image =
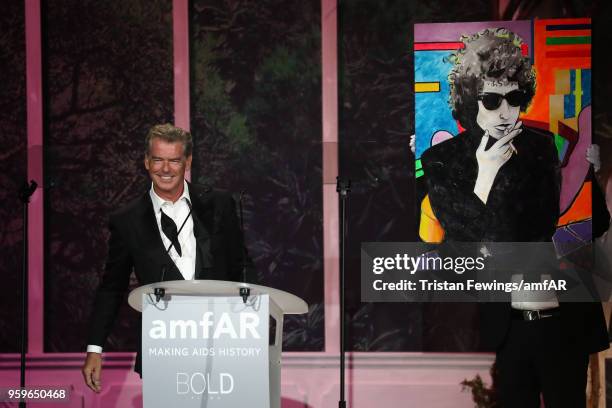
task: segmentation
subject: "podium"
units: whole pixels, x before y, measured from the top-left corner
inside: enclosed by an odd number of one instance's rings
[[[172,406],[184,408],[196,407],[219,408],[245,406],[280,408],[280,380],[283,320],[284,314],[302,314],[308,312],[308,306],[302,299],[285,291],[249,283],[208,280],[181,280],[159,282],[139,287],[130,292],[128,299],[130,306],[142,313],[142,353],[143,403],[145,408]],[[250,288],[250,295],[245,303],[239,295],[239,289],[244,287]],[[165,288],[165,296],[158,301],[154,294],[155,288]]]

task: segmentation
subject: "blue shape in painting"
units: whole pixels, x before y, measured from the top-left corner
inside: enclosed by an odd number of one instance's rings
[[[564,118],[570,118],[577,117],[578,113],[575,111],[576,85],[576,70],[570,70],[570,95],[564,95]],[[581,72],[581,93],[580,97],[581,107],[583,108],[591,104],[591,69],[583,69]]]
[[[582,247],[591,241],[592,233],[592,219],[578,222],[558,228],[555,232],[552,239],[558,255],[563,256],[568,254]]]
[[[570,95],[565,95],[564,100],[564,118],[572,118],[576,116],[575,107],[576,78],[576,70],[573,69],[569,71],[570,79]]]
[[[458,132],[458,126],[452,115],[448,100],[450,92],[450,87],[448,83],[448,75],[453,65],[449,60],[452,51],[415,51],[415,82],[440,82],[440,92],[422,93],[415,93],[415,120],[416,150],[415,154],[417,159],[421,157],[422,153],[430,147],[433,134],[440,130],[445,130],[456,136]]]
[[[576,117],[575,116],[575,96],[572,94],[568,95],[564,95],[564,119]]]
[[[565,138],[563,144],[561,147],[559,153],[559,161],[562,163],[568,150],[569,144],[569,143]]]
[[[582,96],[581,105],[583,109],[587,106],[591,105],[591,69],[584,69],[581,74],[581,78]]]

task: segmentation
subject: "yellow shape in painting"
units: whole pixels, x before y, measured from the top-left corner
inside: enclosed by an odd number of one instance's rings
[[[433,243],[439,243],[443,241],[445,234],[444,230],[434,213],[428,195],[423,200],[421,206],[421,217],[419,229],[419,235],[424,242]]]
[[[578,132],[578,118],[574,117],[571,118],[563,119],[562,118],[561,122],[575,131]]]
[[[571,91],[570,86],[570,74],[569,70],[560,69],[562,70],[555,70],[555,94],[570,94]]]
[[[549,125],[550,131],[554,134],[558,134],[558,121],[563,120],[564,118],[564,95],[549,95]]]
[[[581,81],[581,69],[576,69],[575,72],[575,90],[574,94],[575,98],[575,116],[579,116],[578,115],[581,111],[581,98],[582,94]]]
[[[415,92],[417,93],[436,92],[440,92],[440,83],[438,82],[419,82],[415,83]]]

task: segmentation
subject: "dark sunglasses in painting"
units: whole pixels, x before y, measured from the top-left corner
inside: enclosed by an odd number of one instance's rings
[[[514,90],[504,95],[497,93],[488,92],[479,94],[478,98],[482,103],[486,110],[494,110],[498,109],[501,105],[503,99],[507,99],[506,100],[510,106],[515,107],[523,105],[525,101],[526,97],[525,92],[521,90]]]

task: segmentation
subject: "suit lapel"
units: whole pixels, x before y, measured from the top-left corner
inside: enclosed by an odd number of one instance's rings
[[[201,191],[193,186],[192,184],[188,184],[189,191],[192,204],[192,215],[194,226],[194,234],[196,241],[197,248],[196,253],[196,260],[195,279],[202,279],[206,277],[207,273],[213,267],[213,263],[211,249],[211,237],[212,225],[207,221],[212,219],[212,202],[207,195],[206,191]]]

